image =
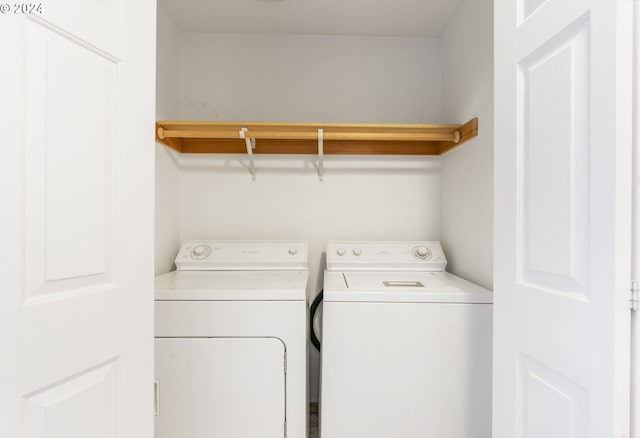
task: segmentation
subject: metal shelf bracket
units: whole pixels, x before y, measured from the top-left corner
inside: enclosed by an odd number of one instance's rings
[[[318,172],[319,180],[322,181],[324,173],[323,160],[324,153],[323,148],[323,141],[324,135],[323,128],[318,128]]]
[[[249,159],[249,167],[250,165],[249,171],[253,181],[257,180],[256,179],[256,172],[254,160],[253,148],[255,148],[255,139],[247,137],[244,133],[248,132],[248,128],[242,127],[239,133],[240,138],[244,140],[246,146],[247,152]]]

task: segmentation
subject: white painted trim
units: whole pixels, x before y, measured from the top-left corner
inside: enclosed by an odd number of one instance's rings
[[[633,88],[634,92],[633,113],[633,186],[632,193],[633,197],[632,224],[632,279],[640,280],[640,58],[638,54],[640,50],[640,2],[634,2],[634,9],[634,81]],[[633,312],[631,316],[631,410],[631,422],[630,426],[632,438],[640,438],[640,317],[639,312]]]

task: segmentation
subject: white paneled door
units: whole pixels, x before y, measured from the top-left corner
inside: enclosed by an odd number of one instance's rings
[[[623,438],[629,435],[629,336],[631,145],[632,0],[495,0],[495,193],[494,438]]]
[[[58,0],[23,6],[14,2],[0,3],[0,37],[2,52],[0,115],[2,131],[2,155],[0,161],[0,243],[0,436],[6,438],[152,438],[153,428],[153,202],[155,67],[155,0],[96,0],[84,1]]]

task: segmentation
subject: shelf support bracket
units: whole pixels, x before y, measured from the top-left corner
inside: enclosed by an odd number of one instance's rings
[[[256,173],[254,161],[253,149],[255,146],[255,139],[249,138],[245,134],[249,129],[243,126],[239,132],[240,138],[244,140],[246,146],[247,152],[249,159],[249,163],[250,167],[249,169],[253,182],[256,178]]]
[[[322,181],[324,173],[323,160],[324,153],[323,148],[323,128],[318,128],[318,172],[319,180]]]

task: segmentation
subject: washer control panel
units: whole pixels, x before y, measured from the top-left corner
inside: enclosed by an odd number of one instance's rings
[[[326,270],[331,271],[366,271],[370,270],[385,271],[445,271],[447,262],[439,241],[332,241],[327,244],[326,259]]]
[[[177,270],[308,270],[308,246],[306,241],[229,241],[207,240],[186,240],[182,245],[175,260]]]

